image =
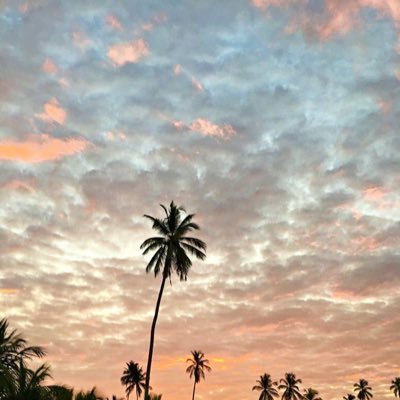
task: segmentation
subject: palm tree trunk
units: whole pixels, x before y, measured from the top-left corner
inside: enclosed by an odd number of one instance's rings
[[[194,379],[194,383],[192,396],[192,400],[194,400],[195,394],[196,380],[197,379]]]
[[[151,329],[150,340],[148,359],[147,365],[146,376],[145,387],[144,400],[148,400],[147,398],[149,394],[151,368],[153,352],[154,344],[154,340],[156,324],[158,316],[161,300],[165,284],[166,278],[164,275],[163,277],[157,301]]]

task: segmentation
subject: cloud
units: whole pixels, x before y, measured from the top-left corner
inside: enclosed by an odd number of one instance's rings
[[[42,70],[47,73],[52,74],[59,72],[57,67],[51,59],[47,58],[46,59],[42,65]]]
[[[61,106],[56,98],[51,98],[44,106],[44,113],[38,114],[36,116],[41,119],[45,121],[51,122],[55,122],[61,125],[64,125],[67,115],[67,113],[65,109]]]
[[[19,142],[10,140],[7,140],[0,142],[0,159],[12,161],[17,161],[35,163],[59,159],[71,155],[82,152],[87,149],[89,144],[86,140],[79,138],[58,139],[45,134],[39,135],[31,135],[27,140]]]
[[[200,135],[215,137],[225,139],[229,139],[237,134],[236,130],[229,124],[218,125],[206,119],[198,118],[188,125],[186,125],[183,121],[175,120],[171,122],[174,127],[178,130],[185,128],[187,128],[191,131],[202,134]]]
[[[118,19],[118,18],[111,14],[108,14],[106,18],[106,23],[114,29],[118,31],[123,31],[123,29],[122,25]]]
[[[149,47],[147,43],[142,39],[138,39],[131,42],[127,42],[123,43],[115,44],[109,47],[107,55],[112,62],[117,66],[122,66],[127,63],[137,63],[143,58],[149,55]]]
[[[233,127],[229,124],[217,125],[206,119],[199,118],[191,123],[189,126],[189,129],[195,132],[197,132],[205,136],[210,136],[222,138],[224,139],[228,139],[232,137],[237,133]]]

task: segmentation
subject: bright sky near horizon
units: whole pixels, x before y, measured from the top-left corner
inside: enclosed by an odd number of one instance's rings
[[[302,388],[315,387],[324,400],[342,399],[360,377],[368,380],[378,400],[390,396],[389,381],[400,374],[398,351],[400,344],[400,0],[152,0],[146,1],[0,0],[0,313],[32,343],[46,346],[55,382],[86,389],[96,386],[107,396],[124,394],[119,380],[126,362],[132,360],[146,366],[149,330],[160,282],[144,272],[147,259],[138,250],[143,240],[154,233],[142,214],[162,216],[160,205],[174,200],[195,214],[201,230],[197,235],[208,244],[207,262],[195,261],[186,283],[176,278],[165,289],[157,329],[152,378],[152,388],[166,400],[183,400],[191,397],[192,384],[184,368],[191,349],[202,349],[214,370],[197,389],[197,399],[258,399],[251,389],[260,374],[268,371],[276,381],[292,370],[303,382]]]

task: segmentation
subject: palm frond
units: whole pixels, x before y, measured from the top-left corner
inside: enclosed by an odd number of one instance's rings
[[[201,251],[195,247],[191,245],[185,243],[181,243],[182,248],[183,248],[188,251],[193,255],[197,257],[198,259],[203,260],[206,258],[206,254]]]
[[[201,250],[202,250],[206,251],[207,247],[206,243],[203,241],[199,239],[191,237],[182,237],[180,240],[183,242],[185,242],[195,246]]]
[[[150,219],[153,223],[153,224],[152,228],[158,232],[163,235],[168,235],[170,232],[168,227],[163,220],[148,215],[144,215],[144,217]]]

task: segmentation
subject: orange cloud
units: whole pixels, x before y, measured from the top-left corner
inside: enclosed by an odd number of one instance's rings
[[[67,115],[66,111],[61,107],[57,99],[53,98],[45,104],[44,109],[44,113],[38,114],[37,113],[37,117],[45,121],[53,122],[57,122],[58,124],[63,125],[66,119]]]
[[[52,74],[59,72],[57,67],[51,59],[47,58],[43,63],[42,66],[42,70],[47,73]]]
[[[107,15],[106,19],[106,23],[114,29],[120,31],[124,30],[120,22],[115,16],[110,14],[111,15]]]
[[[26,141],[19,142],[15,141],[6,141],[0,142],[0,159],[12,161],[30,162],[34,163],[59,159],[60,158],[78,153],[83,151],[89,146],[89,142],[81,138],[58,139],[45,134],[39,135],[30,135]]]
[[[32,192],[35,190],[33,186],[34,186],[34,181],[32,180],[28,183],[23,181],[17,180],[12,180],[3,185],[2,188],[12,190],[20,190],[28,192]]]
[[[190,130],[194,131],[206,136],[212,136],[221,138],[226,139],[230,138],[236,134],[236,132],[232,126],[228,124],[220,125],[215,124],[205,119],[198,118],[189,125]]]
[[[19,290],[18,289],[8,288],[0,288],[0,295],[5,294],[3,295],[8,295],[17,294]]]
[[[117,66],[121,66],[127,63],[137,63],[141,59],[149,54],[149,48],[146,42],[142,38],[134,41],[124,43],[116,44],[110,47],[107,54],[110,60]]]

